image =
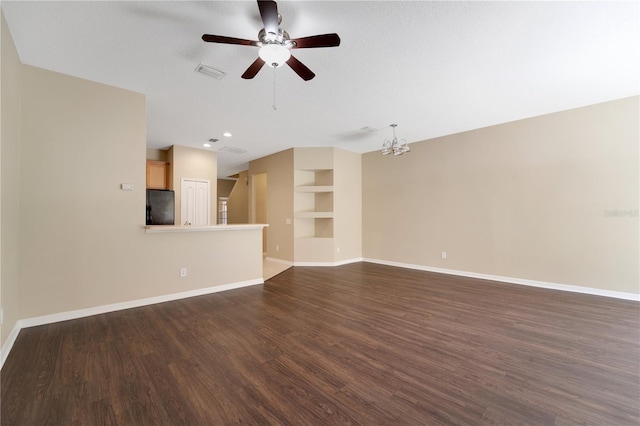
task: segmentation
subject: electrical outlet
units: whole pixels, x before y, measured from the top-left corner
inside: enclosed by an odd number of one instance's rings
[[[444,251],[441,252],[441,257],[442,259],[446,259],[447,257],[447,253]]]
[[[180,277],[183,278],[187,276],[187,268],[184,267],[180,269]]]
[[[338,247],[337,246],[336,250],[339,255],[340,252],[340,248]]]
[[[276,251],[279,251],[279,245],[276,245],[275,247]]]
[[[0,324],[1,326],[4,322],[4,309],[2,308],[0,308]]]

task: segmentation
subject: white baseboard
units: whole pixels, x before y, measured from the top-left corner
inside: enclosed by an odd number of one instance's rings
[[[420,265],[410,264],[388,261],[378,259],[364,258],[363,261],[385,265],[438,273],[468,277],[501,282],[556,290],[579,293],[602,296],[607,297],[635,301],[640,301],[640,294],[613,291],[589,287],[562,284],[509,277],[492,275],[463,271],[440,268]]]
[[[361,257],[357,257],[359,258],[355,258],[343,260],[335,262],[334,261],[334,266],[339,266],[348,264],[362,262],[364,259]]]
[[[235,289],[249,286],[262,284],[265,282],[260,278],[246,281],[210,287],[165,295],[106,305],[89,308],[30,318],[21,320],[23,328],[80,318],[95,315],[138,307],[177,300],[187,298]]]
[[[2,347],[0,351],[0,370],[3,365],[16,340],[21,329],[41,325],[138,307],[241,288],[265,283],[262,279],[255,279],[217,286],[160,296],[77,310],[18,320]],[[588,287],[569,285],[493,275],[403,263],[367,258],[357,258],[334,262],[291,262],[273,258],[266,258],[271,261],[296,266],[338,266],[361,261],[411,269],[508,283],[557,290],[601,296],[634,301],[640,301],[640,294],[612,291]]]
[[[199,289],[165,295],[141,299],[77,310],[18,320],[11,333],[5,343],[2,347],[0,355],[0,369],[1,369],[21,329],[36,326],[86,317],[106,313],[139,307],[209,294],[241,288],[256,285],[264,284],[262,278],[233,283]]]
[[[332,267],[344,265],[354,263],[361,262],[365,259],[361,258],[355,258],[343,260],[335,262],[293,262],[293,266],[313,266]]]
[[[11,350],[15,342],[22,327],[21,325],[21,321],[17,321],[5,342],[2,346],[0,353],[0,371],[3,365]]]
[[[281,259],[269,257],[266,257],[265,260],[268,261],[272,262],[286,265],[291,266],[293,266],[294,263],[293,262]]]

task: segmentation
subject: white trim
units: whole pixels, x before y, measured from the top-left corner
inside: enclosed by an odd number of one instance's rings
[[[100,314],[176,300],[257,285],[265,284],[262,278],[200,289],[160,296],[60,313],[49,315],[18,320],[5,342],[0,351],[0,368],[1,370],[22,328],[25,328]],[[361,261],[418,270],[515,284],[564,291],[595,295],[634,301],[640,301],[640,294],[612,291],[587,287],[569,285],[485,274],[411,264],[368,258],[356,258],[335,262],[293,262],[272,258],[266,258],[273,262],[297,266],[338,266]]]
[[[2,348],[0,352],[0,369],[3,367],[4,363],[16,340],[21,329],[36,326],[86,317],[106,313],[139,307],[172,301],[241,288],[256,285],[264,284],[264,280],[260,278],[250,280],[216,286],[165,295],[89,308],[18,320]]]
[[[640,301],[640,294],[613,291],[595,288],[547,282],[525,279],[493,275],[471,272],[447,269],[420,265],[402,263],[369,258],[364,258],[363,261],[385,265],[445,274],[461,276],[486,280],[496,281],[514,284],[542,288],[571,292],[601,296],[634,301]]]
[[[362,257],[358,257],[358,258],[347,259],[335,262],[334,263],[335,266],[339,266],[353,263],[362,262],[364,259]]]
[[[294,263],[293,262],[281,259],[273,258],[269,257],[265,257],[265,260],[268,261],[272,262],[286,265],[291,266],[293,266]]]
[[[361,258],[355,258],[349,259],[333,262],[293,262],[293,266],[312,266],[331,267],[340,266],[348,264],[360,262],[364,261],[364,259],[360,257]]]
[[[94,307],[36,317],[29,318],[21,320],[22,328],[81,318],[111,312],[166,302],[203,295],[241,288],[249,286],[263,284],[262,278],[199,289],[159,296]]]
[[[159,233],[182,232],[194,232],[217,231],[232,231],[255,230],[261,230],[265,227],[270,226],[267,224],[238,224],[234,225],[149,225],[145,226],[145,233]]]
[[[5,342],[0,351],[0,370],[1,370],[17,338],[22,327],[21,320],[17,321]]]

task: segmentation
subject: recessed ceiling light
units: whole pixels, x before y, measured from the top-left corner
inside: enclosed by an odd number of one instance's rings
[[[226,137],[230,137],[233,135],[229,132],[226,132],[222,135]]]
[[[203,146],[203,147],[210,148],[211,146],[212,145],[208,143],[204,143]]]

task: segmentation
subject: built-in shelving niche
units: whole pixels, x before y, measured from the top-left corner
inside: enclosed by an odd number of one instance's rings
[[[294,177],[295,187],[294,202],[295,238],[333,238],[333,169],[320,169],[306,170],[296,169]]]

